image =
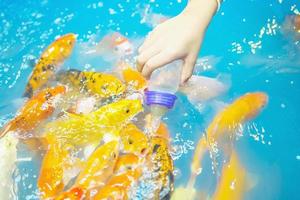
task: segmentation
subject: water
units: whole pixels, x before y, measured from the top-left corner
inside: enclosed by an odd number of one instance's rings
[[[247,92],[256,91],[265,91],[269,96],[269,104],[259,117],[247,125],[244,134],[236,144],[240,157],[249,172],[257,177],[258,183],[255,188],[245,194],[245,199],[298,199],[298,185],[300,177],[300,130],[299,123],[300,81],[299,48],[280,33],[280,27],[286,15],[297,13],[297,8],[300,9],[300,4],[298,0],[247,0],[243,1],[233,0],[224,2],[221,9],[216,15],[209,28],[201,51],[200,56],[209,56],[219,61],[214,67],[201,74],[214,76],[221,72],[231,74],[231,88],[221,100],[225,102],[230,102],[235,98]],[[140,11],[149,5],[153,12],[169,16],[177,15],[184,7],[187,1],[154,1],[135,1],[131,0],[117,1],[81,1],[73,2],[52,0],[32,1],[17,1],[2,0],[0,4],[0,73],[1,125],[12,116],[23,100],[18,100],[23,92],[26,81],[31,71],[32,60],[38,57],[43,49],[57,36],[69,32],[77,33],[80,41],[87,41],[92,34],[97,33],[102,36],[109,30],[118,31],[131,38],[142,38],[152,29],[146,25],[141,23]],[[173,153],[177,175],[175,179],[176,186],[187,182],[194,143],[198,140],[215,113],[211,110],[201,114],[190,104],[184,96],[180,96],[174,110],[170,111],[165,119],[171,131],[173,140],[172,144],[176,147],[177,151]],[[34,178],[37,175],[30,171],[33,165],[22,163],[19,167],[19,173],[27,172],[28,177],[22,177],[19,185],[22,189],[18,192],[20,199],[36,199],[34,195],[36,191]],[[197,188],[211,193],[217,180],[211,175],[211,171],[208,167],[198,179]],[[273,62],[262,61],[258,65],[256,59],[272,57]],[[105,69],[105,66],[97,66],[96,69]]]

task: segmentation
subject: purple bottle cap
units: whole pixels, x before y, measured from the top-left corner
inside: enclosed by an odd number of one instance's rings
[[[160,105],[167,107],[169,109],[173,108],[176,99],[177,99],[176,95],[169,93],[155,91],[151,91],[147,90],[143,93],[145,93],[145,101],[147,105],[157,104]]]

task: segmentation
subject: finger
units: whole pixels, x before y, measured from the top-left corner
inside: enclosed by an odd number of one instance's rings
[[[143,75],[147,78],[149,78],[154,70],[167,64],[170,63],[176,59],[176,55],[167,51],[163,51],[153,57],[150,58],[146,63],[142,71],[142,75]]]
[[[160,53],[160,47],[157,43],[156,45],[153,45],[148,49],[138,56],[137,61],[137,63],[138,71],[142,71],[145,64],[149,59],[159,53]]]
[[[146,38],[143,44],[139,47],[138,52],[139,53],[141,53],[148,48],[157,40],[157,36],[156,31],[152,31]]]
[[[181,84],[182,84],[189,80],[190,77],[192,76],[193,72],[197,57],[196,55],[191,55],[189,56],[185,59],[182,67],[181,78]]]

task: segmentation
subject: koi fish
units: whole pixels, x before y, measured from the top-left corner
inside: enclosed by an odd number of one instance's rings
[[[31,97],[35,91],[43,87],[47,82],[54,74],[60,64],[67,58],[71,55],[74,46],[76,41],[76,37],[74,34],[70,33],[60,37],[47,47],[42,54],[39,60],[35,66],[31,75],[28,83],[25,90],[24,96],[29,97]]]
[[[137,156],[133,154],[125,154],[120,156],[119,156],[116,162],[114,169],[114,173],[110,179],[107,182],[104,187],[103,187],[99,190],[94,198],[95,199],[119,199],[121,200],[128,199],[128,192],[132,185],[137,182],[142,173],[141,164],[141,159]]]
[[[41,166],[40,173],[37,184],[40,192],[41,194],[41,198],[43,199],[47,199],[55,197],[58,193],[62,192],[64,188],[64,184],[63,180],[64,176],[64,170],[66,163],[70,158],[69,152],[63,147],[57,143],[53,142],[53,143],[49,144],[49,148],[44,157]]]
[[[119,134],[123,126],[133,117],[143,109],[140,100],[120,100],[103,106],[96,111],[83,115],[67,114],[70,116],[65,119],[61,119],[48,123],[46,126],[47,133],[45,133],[45,137],[53,137],[63,143],[71,144],[75,146],[80,146],[90,144],[98,144],[104,135],[109,136],[115,137],[115,136],[119,137]]]
[[[124,92],[125,91],[125,87],[124,85],[119,79],[112,75],[98,72],[84,72],[77,70],[71,69],[71,70],[60,72],[58,75],[57,80],[65,84],[67,84],[74,88],[78,88],[79,90],[83,90],[83,89],[93,94],[97,94],[101,97],[106,98],[113,96],[118,95]]]
[[[174,168],[173,161],[170,155],[169,144],[169,140],[164,137],[164,136],[169,135],[168,130],[165,124],[161,123],[158,129],[157,134],[152,136],[150,139],[150,149],[147,161],[148,160],[150,167],[153,171],[158,173],[158,177],[157,175],[156,180],[158,186],[159,192],[158,190],[154,191],[156,198],[165,198],[170,197],[170,196],[174,189],[174,177],[173,172]],[[165,196],[161,196],[162,193]]]
[[[112,176],[103,188],[101,188],[95,196],[94,199],[101,200],[109,199],[114,200],[127,200],[128,198],[128,192],[133,183],[137,182],[138,178],[142,175],[139,171],[135,170],[129,170],[121,174],[115,175]]]
[[[101,54],[103,54],[106,59],[112,59],[107,57],[115,57],[119,58],[130,55],[133,53],[133,46],[127,38],[121,34],[117,32],[112,32],[114,33],[105,36],[99,43],[96,48],[96,51]]]
[[[180,86],[179,91],[185,94],[190,102],[195,105],[196,104],[202,103],[217,97],[218,96],[224,93],[229,88],[223,83],[216,78],[212,78],[201,76],[193,75],[186,83]]]
[[[120,133],[121,140],[122,144],[122,151],[126,153],[132,153],[138,155],[144,154],[147,149],[148,145],[148,139],[146,135],[133,124],[131,123],[130,123],[125,127],[124,127]]]
[[[120,155],[117,160],[114,169],[114,174],[118,174],[123,172],[125,171],[132,170],[138,168],[138,166],[142,163],[142,159],[137,156],[138,155],[130,154],[123,154],[125,155]]]
[[[142,90],[146,88],[147,82],[147,81],[141,73],[136,70],[133,69],[129,67],[126,68],[122,70],[122,75],[124,80],[126,84],[131,86],[135,89],[138,90]]]
[[[195,178],[201,171],[201,161],[205,153],[208,149],[212,151],[213,145],[214,145],[223,138],[228,138],[232,141],[236,137],[235,132],[242,124],[256,117],[267,103],[268,101],[268,97],[265,93],[259,92],[253,93],[248,93],[242,96],[237,99],[230,105],[216,115],[211,123],[207,128],[206,133],[199,141],[196,147],[194,155],[191,166],[191,177],[189,183],[190,187],[194,186]]]
[[[15,131],[23,134],[23,135],[37,127],[40,123],[49,117],[54,111],[54,100],[57,96],[65,93],[66,89],[64,86],[55,86],[57,87],[47,88],[41,91],[31,98],[25,104],[14,119],[4,126],[4,127],[0,132],[0,138],[6,134],[11,131]]]
[[[18,140],[12,135],[11,134],[4,136],[0,141],[0,156],[1,160],[0,165],[0,181],[1,179],[0,186],[0,199],[13,199],[13,195],[11,191],[13,191],[13,186],[14,186],[12,177],[14,169],[15,169],[15,162],[17,159],[17,147]]]
[[[252,188],[254,185],[254,183],[251,183],[249,178],[248,178],[246,169],[244,168],[240,162],[236,152],[234,150],[231,155],[229,163],[223,167],[222,171],[222,175],[218,183],[217,188],[212,198],[214,200],[226,199],[235,200],[239,200],[243,199],[245,192]]]
[[[85,169],[79,174],[75,182],[75,185],[82,186],[87,189],[93,188],[97,186],[100,186],[105,183],[108,178],[113,172],[114,166],[118,157],[118,153],[119,147],[118,142],[114,141],[111,141],[101,146],[93,152],[91,156],[87,160]]]
[[[91,156],[87,159],[85,168],[81,171],[76,179],[74,184],[71,189],[57,196],[54,200],[66,199],[75,200],[79,200],[83,198],[88,198],[90,194],[89,195],[89,190],[95,188],[99,187],[103,187],[107,180],[113,173],[114,168],[116,161],[118,157],[118,151],[119,145],[117,141],[111,141],[101,146],[94,151]]]

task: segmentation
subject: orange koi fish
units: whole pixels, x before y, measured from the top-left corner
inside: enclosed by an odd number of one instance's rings
[[[137,156],[133,154],[126,154],[118,157],[114,170],[114,174],[112,176],[105,185],[105,186],[100,189],[96,195],[94,199],[103,199],[123,200],[128,199],[128,191],[133,184],[137,182],[142,173],[141,166],[141,159]]]
[[[148,139],[146,135],[133,124],[131,123],[129,123],[120,133],[122,145],[122,148],[123,152],[128,153],[132,153],[138,155],[144,154],[148,146]]]
[[[129,64],[125,63],[121,63],[119,64],[119,68],[121,68],[122,72],[122,76],[126,84],[131,86],[132,87],[137,90],[141,90],[145,89],[147,85],[147,81],[143,75],[142,77],[142,74],[136,70],[133,69]]]
[[[7,133],[11,131],[15,131],[19,133],[24,134],[32,130],[38,126],[41,122],[49,117],[54,111],[54,107],[53,102],[56,97],[61,94],[65,94],[66,88],[63,86],[55,86],[57,87],[47,88],[41,91],[30,99],[25,104],[14,119],[4,126],[4,127],[0,132],[0,138],[4,136]]]
[[[222,172],[222,174],[212,199],[215,200],[227,199],[234,200],[239,200],[243,199],[243,197],[246,191],[247,191],[254,186],[247,177],[247,172],[240,162],[236,152],[234,150],[231,155],[229,163],[223,167]]]
[[[58,67],[65,59],[71,55],[74,45],[76,41],[76,37],[74,34],[70,33],[60,37],[47,47],[43,53],[42,54],[39,60],[35,66],[25,90],[24,96],[29,97],[33,95],[35,91],[43,87],[47,82],[54,74]]]
[[[136,168],[140,162],[140,158],[137,156],[133,154],[126,154],[119,156],[116,162],[114,169],[114,173],[117,173],[131,169]]]
[[[40,192],[41,192],[41,198],[44,199],[53,198],[59,193],[63,191],[64,187],[63,176],[64,178],[64,167],[69,158],[69,153],[67,150],[57,143],[51,143],[48,150],[43,159],[37,184]]]
[[[109,199],[114,200],[127,200],[128,198],[128,192],[132,184],[136,182],[141,175],[142,174],[138,171],[134,170],[130,170],[118,175],[113,175],[104,187],[100,189],[96,195],[95,195],[94,199],[101,200]]]
[[[193,159],[191,166],[191,176],[189,185],[192,187],[195,181],[197,175],[201,169],[201,161],[203,157],[205,152],[223,138],[228,138],[232,141],[236,137],[235,132],[241,125],[257,116],[268,101],[268,97],[265,93],[259,92],[253,93],[248,93],[242,96],[236,100],[230,105],[216,115],[211,123],[208,127],[205,135],[199,141],[196,147]]]
[[[81,171],[76,179],[74,184],[71,189],[59,195],[55,198],[56,200],[61,199],[79,200],[83,198],[90,198],[89,190],[100,187],[103,187],[106,182],[113,173],[114,168],[116,161],[118,157],[118,151],[119,145],[117,141],[111,141],[101,146],[94,151],[91,155],[86,162],[85,168]]]

